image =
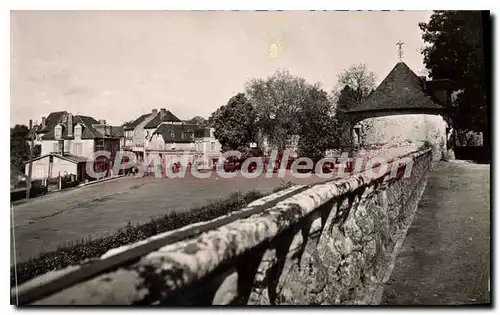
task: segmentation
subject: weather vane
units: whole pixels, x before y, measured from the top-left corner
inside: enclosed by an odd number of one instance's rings
[[[398,41],[399,42],[395,44],[400,47],[398,47],[398,52],[399,60],[402,61],[403,55],[402,44],[403,46],[404,42]]]

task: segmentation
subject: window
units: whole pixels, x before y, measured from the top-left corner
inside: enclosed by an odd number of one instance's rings
[[[54,129],[54,137],[57,139],[61,139],[62,135],[62,127],[61,125],[57,125]]]
[[[54,142],[53,144],[53,148],[52,152],[58,152],[59,150],[59,144],[58,142]]]
[[[82,156],[82,143],[74,143],[73,146],[73,154]]]
[[[127,141],[128,140],[132,140],[133,138],[133,130],[127,130],[128,131],[125,131]]]
[[[360,132],[361,134],[361,126],[357,125],[354,128],[354,142],[356,145],[360,145],[361,137]]]
[[[211,149],[212,151],[215,150],[215,142],[211,142]]]
[[[74,129],[74,134],[75,138],[81,138],[82,134],[82,126],[78,124],[77,124]]]

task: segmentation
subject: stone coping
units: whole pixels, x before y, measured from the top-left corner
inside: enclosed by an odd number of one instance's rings
[[[301,191],[267,208],[246,218],[239,219],[214,229],[203,230],[196,236],[171,243],[151,252],[132,265],[102,274],[86,282],[75,285],[51,296],[40,303],[63,304],[73,303],[86,304],[100,294],[103,279],[111,284],[120,280],[120,286],[137,284],[143,280],[139,275],[141,270],[152,269],[161,272],[165,280],[165,292],[173,291],[202,278],[215,270],[218,266],[275,237],[280,233],[329,201],[336,197],[352,192],[377,180],[388,181],[391,170],[389,169],[382,174],[369,174],[365,171],[345,178],[336,179],[304,188],[291,187],[288,192],[294,189]],[[113,249],[101,257],[101,261],[113,258],[116,254],[146,245],[152,241],[196,227],[202,227],[205,221],[176,230],[154,236],[143,241]],[[38,277],[29,281],[17,289],[20,294],[40,285],[42,278],[45,283],[60,279],[65,275],[70,276],[76,266],[70,266],[65,269]],[[105,294],[108,295],[99,302],[105,304],[111,300],[123,304],[128,304],[140,298],[141,292],[135,291],[124,294],[119,289]],[[429,148],[394,157],[387,162],[404,159],[408,162],[430,152]],[[181,274],[172,275],[167,271],[181,268]],[[256,200],[254,204],[266,204],[264,200]],[[266,197],[271,200],[276,198],[277,193]],[[224,218],[217,218],[212,221],[222,220]],[[76,270],[86,267],[81,265]],[[123,279],[127,279],[124,284]]]

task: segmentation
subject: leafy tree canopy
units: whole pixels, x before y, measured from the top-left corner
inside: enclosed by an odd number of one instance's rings
[[[350,88],[349,94],[353,102],[360,103],[364,101],[369,95],[375,87],[375,83],[376,77],[375,73],[368,70],[365,64],[354,64],[349,67],[341,72],[338,76],[337,86],[333,93],[335,100],[337,100],[340,96],[341,91],[348,87]]]
[[[291,75],[287,70],[278,70],[272,75],[265,79],[253,79],[246,83],[246,93],[256,110],[258,128],[262,135],[267,137],[269,144],[275,147],[279,150],[284,150],[296,134],[300,126],[299,120],[302,118],[297,113],[306,99],[309,87],[305,79]]]
[[[299,155],[308,157],[317,160],[324,157],[326,151],[334,146],[335,133],[332,127],[333,123],[333,119],[331,101],[327,92],[320,88],[319,85],[309,86],[305,101],[302,105],[299,112],[301,119],[300,124]]]
[[[455,129],[482,131],[486,141],[489,137],[488,103],[487,101],[484,52],[482,22],[483,17],[481,11],[434,11],[428,23],[420,23],[419,27],[423,32],[422,38],[429,45],[421,51],[424,56],[424,62],[431,78],[436,79],[448,79],[453,81],[454,89],[458,91],[455,95],[452,111],[452,119]]]
[[[352,138],[351,131],[352,126],[349,117],[344,113],[355,105],[361,103],[372,93],[375,88],[375,82],[376,78],[375,74],[367,69],[366,65],[362,64],[355,64],[346,69],[339,74],[337,86],[332,93],[335,105],[335,116],[333,124],[335,132],[335,146],[350,146]]]
[[[11,172],[17,172],[24,173],[24,161],[29,160],[29,142],[28,144],[29,128],[24,125],[15,125],[10,131],[10,143],[11,157],[10,161],[11,165]]]
[[[252,142],[256,141],[257,132],[255,123],[256,115],[255,109],[243,93],[239,93],[230,99],[226,105],[222,106],[212,114],[213,125],[215,129],[214,135],[218,140],[223,148],[234,150],[238,150],[249,145]]]

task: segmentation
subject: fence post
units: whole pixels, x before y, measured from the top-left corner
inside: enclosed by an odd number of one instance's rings
[[[29,123],[29,133],[30,137],[29,150],[29,157],[28,174],[26,182],[26,199],[30,199],[32,182],[32,175],[33,155],[33,150],[34,146],[35,134],[33,124],[33,122],[30,118]]]

